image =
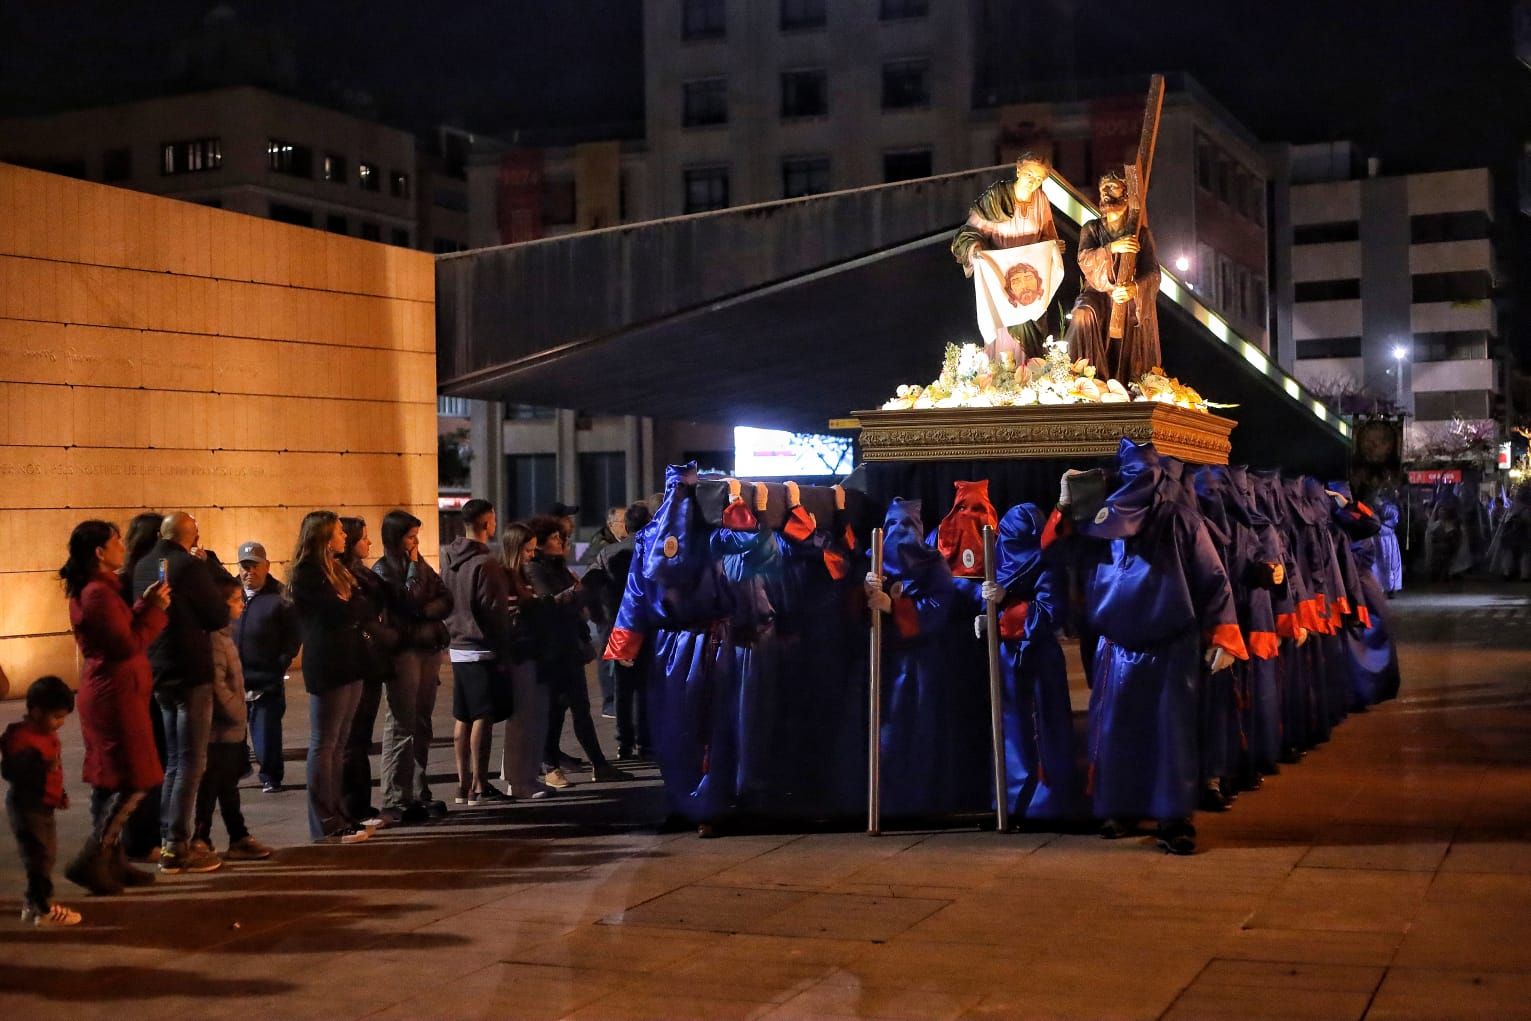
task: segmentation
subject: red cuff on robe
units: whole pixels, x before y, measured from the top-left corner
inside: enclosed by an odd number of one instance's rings
[[[1206,633],[1207,644],[1221,648],[1238,660],[1249,660],[1249,653],[1237,623],[1226,623],[1216,625]]]
[[[811,513],[800,505],[792,509],[785,524],[784,533],[789,539],[800,542],[808,539],[816,529],[816,522]]]
[[[1375,513],[1366,505],[1360,501],[1356,501],[1355,505],[1358,510],[1367,517],[1375,517]]]
[[[1372,626],[1370,611],[1367,606],[1363,605],[1357,608],[1357,616],[1364,629],[1369,630]]]
[[[892,616],[900,637],[905,638],[917,637],[921,632],[920,622],[917,609],[913,600],[900,596],[892,598]]]
[[[1247,643],[1250,653],[1255,657],[1262,660],[1274,659],[1279,654],[1279,639],[1278,634],[1274,632],[1254,631],[1249,634]]]
[[[742,499],[733,499],[722,514],[722,526],[729,529],[743,531],[752,531],[757,528],[758,522],[754,513],[745,504]]]
[[[844,544],[847,550],[855,551],[857,547],[857,541],[855,531],[850,525],[846,525],[842,536]]]
[[[1297,612],[1276,615],[1276,634],[1280,637],[1285,638],[1296,639],[1300,625]]]
[[[1072,521],[1063,514],[1062,508],[1055,508],[1048,518],[1043,530],[1039,546],[1044,550],[1057,540],[1066,537],[1072,533]]]
[[[1019,601],[1001,608],[999,616],[999,635],[1004,640],[1013,641],[1022,639],[1025,635],[1025,625],[1029,610],[1029,602]]]
[[[1335,601],[1335,606],[1338,616],[1346,616],[1351,614],[1351,608],[1348,599],[1344,596],[1340,596]]]
[[[833,549],[825,549],[822,555],[825,566],[831,578],[836,581],[844,580],[849,575],[849,561],[847,557]]]
[[[613,628],[603,655],[604,660],[633,661],[641,650],[643,642],[643,633],[625,628]]]

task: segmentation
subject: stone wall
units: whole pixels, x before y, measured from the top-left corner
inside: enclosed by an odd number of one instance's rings
[[[70,528],[82,518],[102,517],[124,526],[140,509],[191,511],[200,521],[204,546],[231,561],[241,540],[264,541],[282,577],[302,514],[319,506],[368,518],[375,542],[382,514],[405,506],[424,521],[422,548],[434,559],[437,552],[433,258],[425,254],[0,164],[0,664],[13,698],[42,672],[76,677],[75,650],[57,577]]]

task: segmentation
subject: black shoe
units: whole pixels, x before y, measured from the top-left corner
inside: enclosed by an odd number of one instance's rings
[[[582,771],[588,768],[588,764],[585,760],[559,752],[557,767],[567,771]]]
[[[426,805],[415,803],[404,807],[400,813],[400,821],[405,824],[417,824],[428,820],[431,815]]]
[[[1224,795],[1218,782],[1213,781],[1203,788],[1200,801],[1201,810],[1218,813],[1225,812],[1229,809],[1231,800]]]
[[[448,814],[448,808],[445,802],[440,800],[432,800],[424,803],[424,807],[429,816],[436,819],[445,818]]]
[[[637,757],[634,749],[630,746],[619,746],[618,752],[616,757],[618,761],[632,761]]]
[[[1194,826],[1184,820],[1160,826],[1156,836],[1157,845],[1168,853],[1183,856],[1193,855],[1196,847],[1196,832]]]
[[[90,838],[67,867],[64,874],[67,879],[96,896],[107,896],[122,893],[123,885],[117,876],[115,869],[100,845],[94,838]]]
[[[1134,827],[1130,824],[1116,819],[1108,819],[1101,826],[1099,832],[1102,838],[1110,840],[1120,839],[1129,836],[1134,832]]]

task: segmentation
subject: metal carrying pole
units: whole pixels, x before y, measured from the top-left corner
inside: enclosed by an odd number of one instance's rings
[[[874,836],[880,834],[880,740],[881,718],[883,613],[873,610],[871,617],[869,660],[868,820],[867,833]],[[872,573],[881,579],[883,572],[883,528],[874,528],[871,540]]]
[[[1009,811],[1003,723],[1003,691],[1000,660],[999,609],[997,603],[985,600],[985,609],[991,715],[991,735],[993,754],[993,774],[995,794],[997,832],[1004,833],[1009,829]],[[995,532],[991,527],[985,525],[983,532],[985,581],[992,583],[996,580]]]

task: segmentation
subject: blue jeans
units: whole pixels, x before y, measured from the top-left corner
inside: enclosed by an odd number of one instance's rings
[[[310,734],[307,762],[307,798],[310,835],[315,841],[355,824],[346,816],[342,803],[342,777],[344,753],[357,707],[363,692],[363,683],[358,680],[319,694],[309,694]]]
[[[254,754],[260,766],[259,779],[263,785],[281,786],[284,778],[283,743],[283,719],[286,708],[285,688],[279,687],[263,692],[258,699],[246,703]]]
[[[192,835],[196,798],[206,767],[213,712],[213,694],[210,684],[156,696],[166,738],[166,767],[162,790],[160,823],[162,843],[183,850]]]

